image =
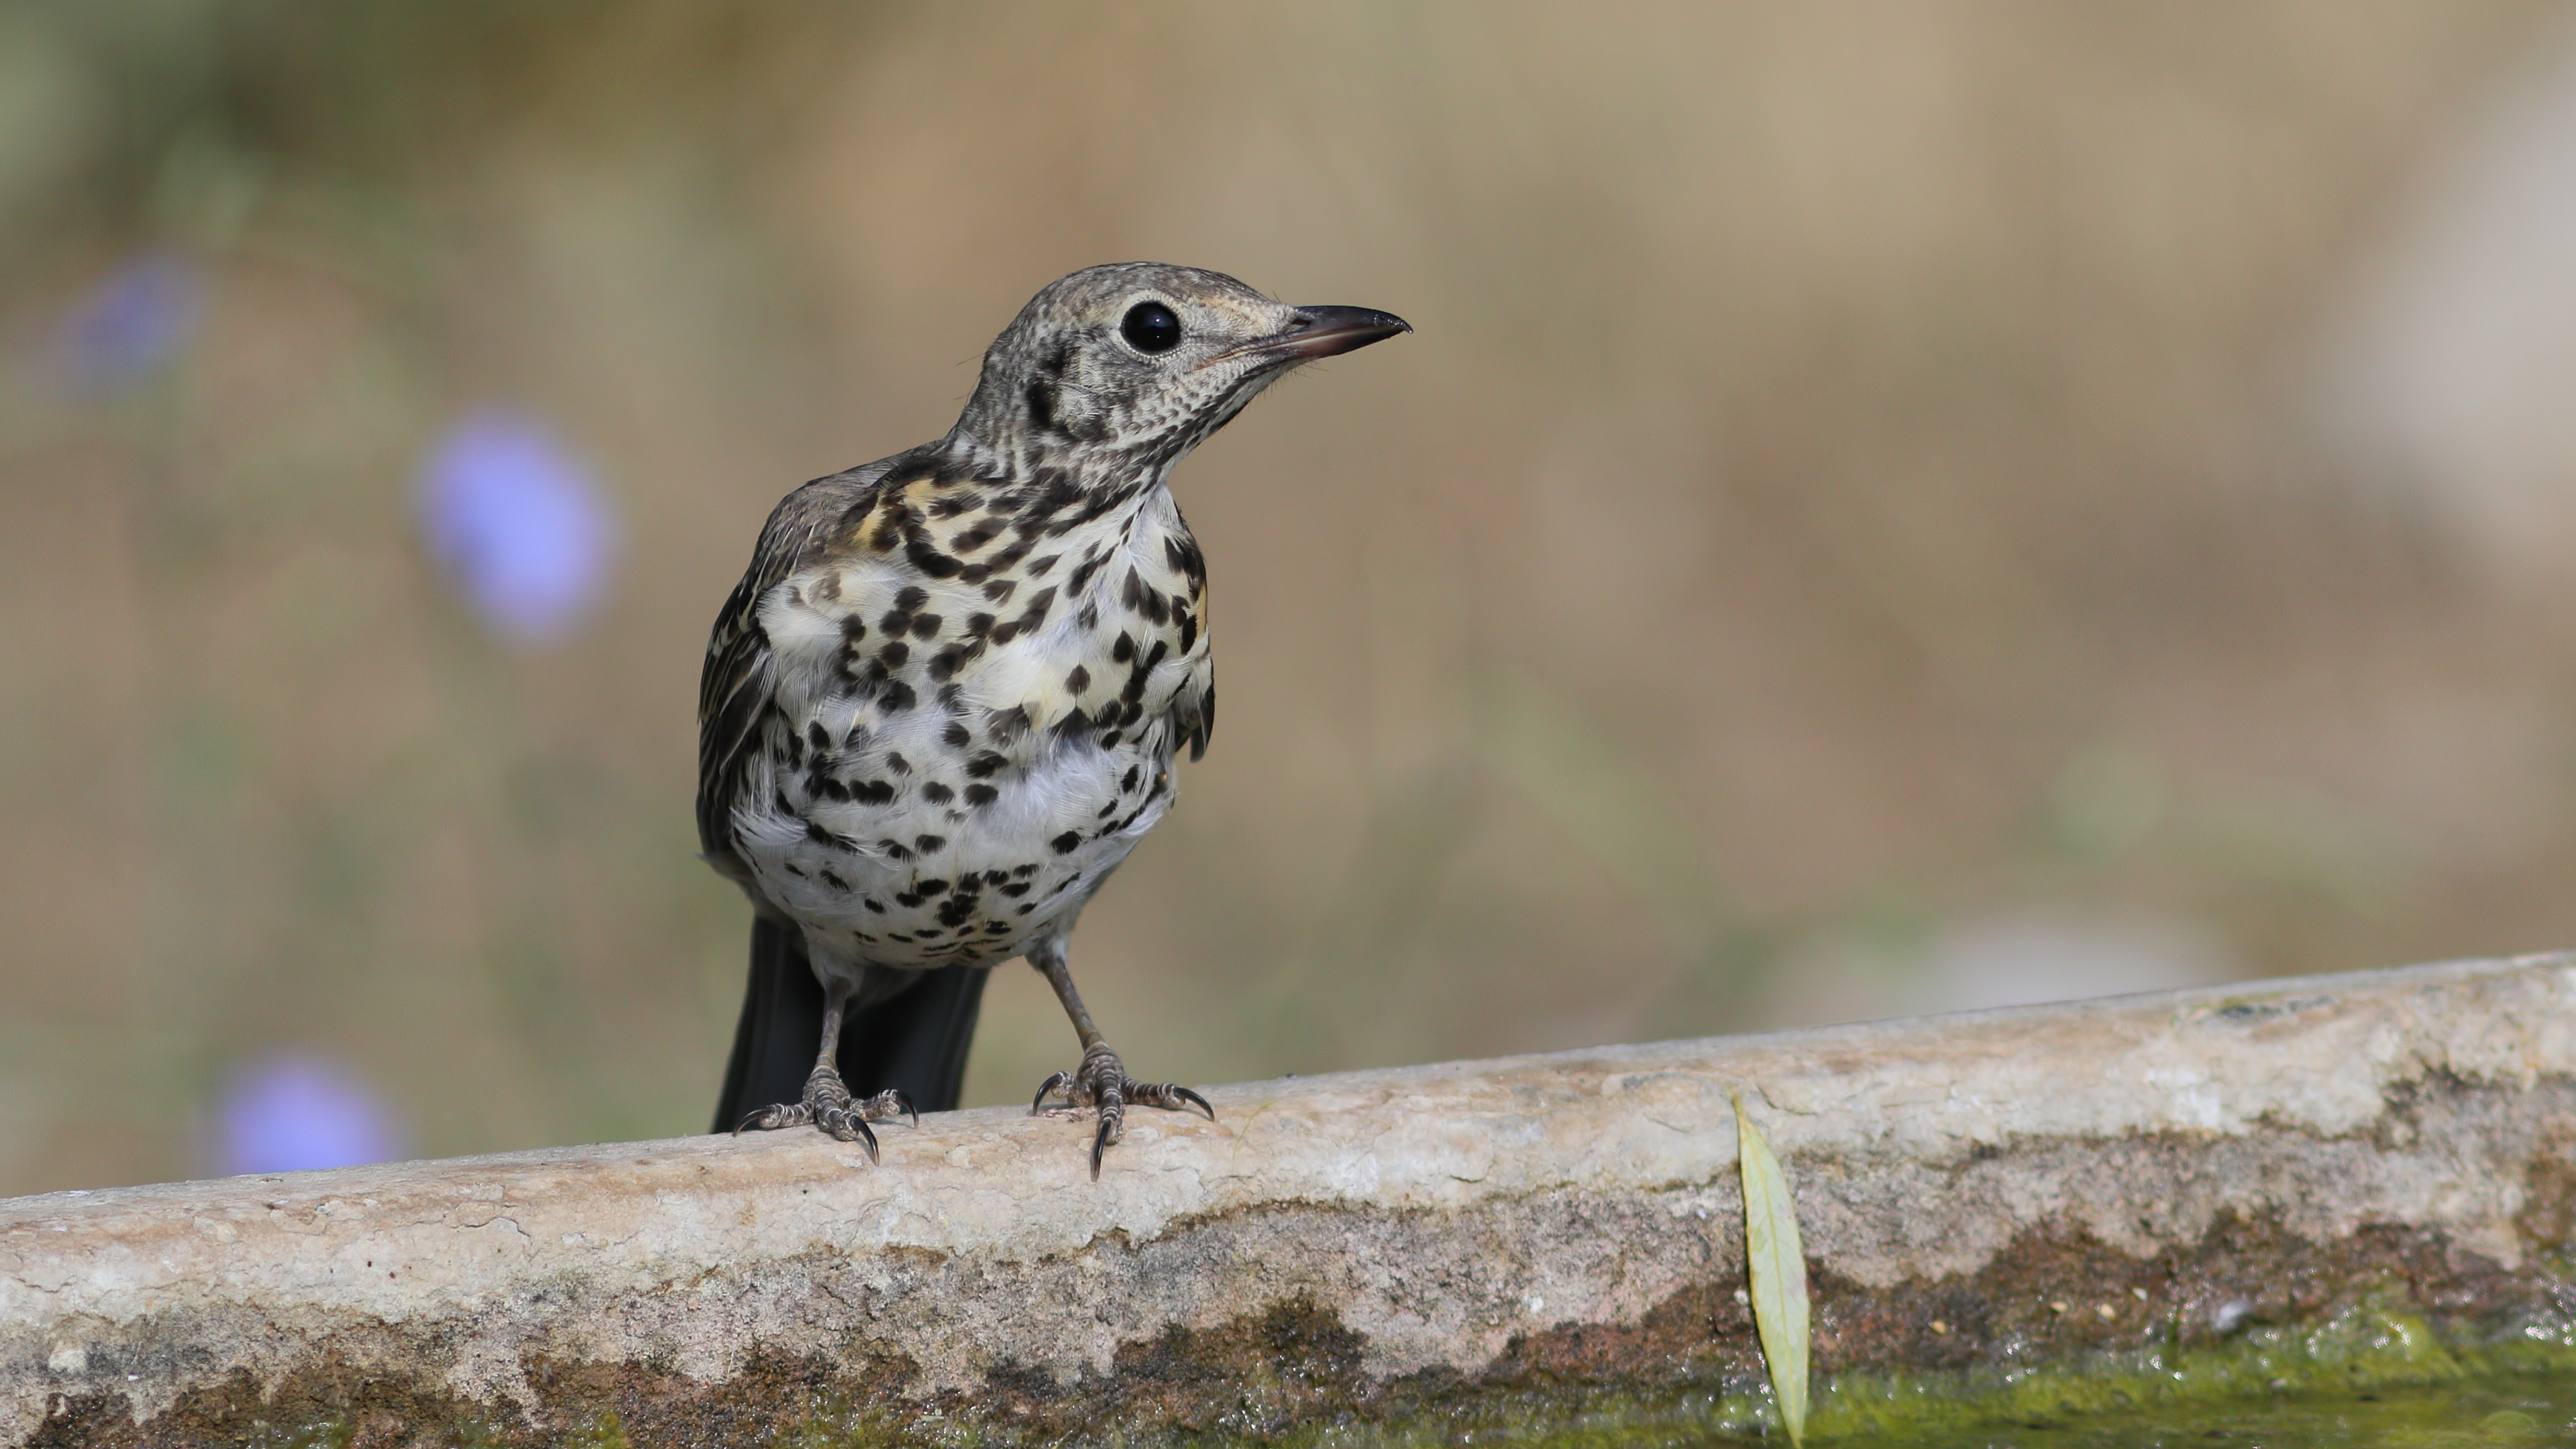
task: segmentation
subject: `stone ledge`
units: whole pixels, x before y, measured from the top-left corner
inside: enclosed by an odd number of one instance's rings
[[[1537,1394],[1751,1408],[1761,1377],[1744,1308],[1730,1093],[1742,1092],[1791,1175],[1817,1291],[1817,1368],[1826,1379],[2029,1370],[2222,1339],[2249,1322],[2319,1322],[2363,1299],[2470,1334],[2565,1333],[2561,1262],[2576,1220],[2576,956],[2434,966],[1808,1031],[1303,1078],[1210,1089],[1219,1121],[1141,1111],[1093,1184],[1079,1127],[998,1108],[936,1115],[885,1131],[882,1165],[811,1133],[689,1138],[0,1201],[0,1442],[190,1443],[331,1420],[365,1444],[455,1426],[532,1442],[610,1421],[632,1443],[745,1443],[827,1421],[1041,1438],[1093,1428],[1261,1433]]]

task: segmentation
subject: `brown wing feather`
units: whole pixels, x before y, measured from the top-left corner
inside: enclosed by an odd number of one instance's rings
[[[785,497],[769,517],[746,572],[730,594],[712,629],[701,678],[699,768],[696,816],[702,854],[717,870],[748,887],[752,877],[732,848],[731,817],[768,715],[773,707],[769,641],[759,619],[759,604],[768,591],[847,537],[850,525],[873,506],[879,483],[899,457],[811,481]]]

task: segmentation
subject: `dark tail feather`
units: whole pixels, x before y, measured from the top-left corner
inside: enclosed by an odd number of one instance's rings
[[[926,971],[870,970],[855,1006],[846,1015],[836,1057],[847,1086],[863,1097],[892,1086],[904,1091],[921,1111],[951,1110],[957,1105],[987,969],[956,966]],[[713,1130],[727,1133],[747,1114],[773,1103],[797,1101],[814,1063],[822,1022],[825,995],[808,962],[801,932],[791,925],[756,916],[753,926],[748,984]]]

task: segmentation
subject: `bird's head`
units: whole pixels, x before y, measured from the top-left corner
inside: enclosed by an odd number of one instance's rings
[[[1152,472],[1168,467],[1231,418],[1268,383],[1303,362],[1349,351],[1412,329],[1401,318],[1373,310],[1339,306],[1294,306],[1271,300],[1230,276],[1194,268],[1142,262],[1096,266],[1072,273],[1041,290],[987,350],[978,389],[958,424],[958,433],[1004,457],[1058,462],[1079,474]]]

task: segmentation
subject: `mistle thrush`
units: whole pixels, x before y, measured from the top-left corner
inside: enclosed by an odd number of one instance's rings
[[[978,386],[955,426],[940,440],[802,486],[779,503],[712,631],[702,680],[698,826],[705,857],[755,904],[752,973],[716,1128],[813,1126],[877,1153],[871,1119],[955,1104],[986,968],[1022,955],[1049,980],[1081,1040],[1081,1063],[1041,1085],[1033,1109],[1060,1092],[1069,1114],[1096,1113],[1090,1170],[1119,1138],[1126,1104],[1214,1111],[1190,1088],[1133,1081],[1082,1003],[1068,969],[1067,942],[1082,907],[1173,803],[1175,753],[1203,753],[1215,715],[1206,564],[1166,484],[1173,466],[1290,368],[1411,330],[1399,317],[1367,309],[1278,304],[1226,275],[1176,266],[1132,262],[1077,271],[1041,290],[986,352]]]

